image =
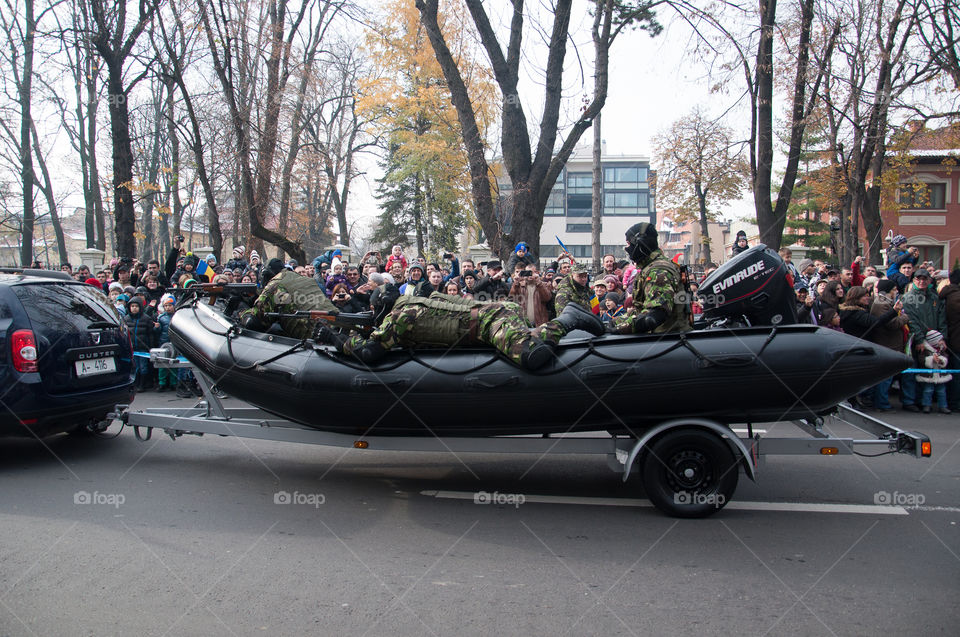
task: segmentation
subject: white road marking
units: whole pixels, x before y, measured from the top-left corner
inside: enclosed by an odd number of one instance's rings
[[[909,515],[909,510],[900,506],[819,503],[763,502],[733,500],[724,508],[739,510],[794,512],[835,513],[887,515]],[[634,507],[653,507],[648,499],[599,497],[563,496],[524,494],[524,503],[568,504],[581,505]],[[447,499],[474,500],[476,492],[433,490],[425,490],[420,492],[423,496]],[[933,507],[911,507],[911,509],[928,510]],[[937,507],[937,510],[942,510],[946,507]]]

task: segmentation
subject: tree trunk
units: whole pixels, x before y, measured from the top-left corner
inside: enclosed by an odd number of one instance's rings
[[[592,266],[594,272],[600,272],[602,255],[600,238],[603,207],[603,195],[602,152],[601,121],[601,115],[597,115],[594,121],[593,127],[592,172],[592,200],[591,233]]]
[[[92,50],[87,46],[85,54],[90,62],[88,66],[90,73],[86,82],[87,94],[87,136],[88,164],[90,195],[92,196],[96,239],[95,248],[106,252],[106,216],[104,208],[97,162],[97,128],[98,98],[96,84],[96,79],[92,71]]]
[[[705,264],[712,261],[711,244],[709,234],[708,210],[706,203],[706,194],[703,190],[701,185],[698,181],[695,185],[695,193],[697,198],[699,210],[699,221],[701,236],[701,249],[700,262]]]
[[[133,181],[133,159],[129,129],[129,114],[127,104],[127,96],[122,83],[122,69],[108,61],[108,88],[111,134],[113,145],[113,172],[115,233],[115,249],[120,257],[136,257],[135,227],[136,223],[132,192],[130,188]]]
[[[23,70],[20,83],[19,98],[21,110],[20,143],[20,151],[22,190],[22,214],[20,259],[23,267],[29,267],[33,261],[34,225],[35,223],[33,193],[35,177],[33,167],[33,154],[31,142],[31,129],[32,123],[31,100],[35,31],[34,0],[24,0],[25,24],[23,47]]]
[[[771,190],[773,163],[773,113],[772,109],[773,91],[773,41],[775,28],[776,0],[760,0],[761,26],[755,73],[756,101],[756,163],[753,188],[757,221],[760,232],[760,241],[775,250],[779,248],[780,240],[771,200]]]

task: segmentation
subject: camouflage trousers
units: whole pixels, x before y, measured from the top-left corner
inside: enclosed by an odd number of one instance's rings
[[[470,345],[470,311],[454,312],[459,321],[459,329],[435,333],[424,334],[421,326],[429,321],[431,313],[444,312],[419,306],[411,306],[395,310],[386,316],[378,328],[367,337],[353,333],[342,347],[343,354],[351,354],[371,342],[377,342],[384,348],[425,346],[432,347],[450,347]],[[532,337],[556,344],[566,332],[560,325],[553,321],[532,329],[523,315],[519,305],[511,301],[487,304],[477,310],[477,341],[493,347],[518,364],[525,345]],[[450,319],[450,312],[446,311],[446,318]]]

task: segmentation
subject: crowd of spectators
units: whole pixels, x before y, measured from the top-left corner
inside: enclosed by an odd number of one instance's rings
[[[848,266],[837,267],[820,260],[804,259],[795,265],[788,247],[780,251],[794,282],[799,321],[831,328],[912,355],[920,373],[906,373],[882,383],[853,399],[860,407],[891,411],[890,386],[898,380],[903,410],[947,413],[960,407],[960,375],[941,371],[960,368],[960,270],[936,270],[930,262],[920,262],[918,249],[898,234],[889,244],[886,268],[868,264],[859,256]],[[302,265],[291,259],[285,266],[300,275],[312,278],[342,312],[369,311],[371,292],[383,283],[395,283],[402,294],[427,296],[436,291],[486,301],[514,301],[531,325],[540,325],[557,316],[565,302],[595,298],[600,317],[607,323],[632,305],[630,293],[637,269],[628,261],[604,254],[601,271],[590,278],[568,253],[542,267],[527,245],[519,242],[504,265],[499,259],[477,262],[446,252],[436,261],[405,255],[401,246],[394,246],[385,259],[378,251],[367,252],[357,263],[348,263],[339,251],[331,250]],[[97,286],[109,296],[136,336],[135,345],[140,352],[163,341],[173,308],[173,297],[165,296],[166,289],[190,285],[192,281],[261,284],[263,264],[257,251],[246,252],[243,246],[234,247],[230,261],[220,265],[212,253],[201,260],[175,244],[164,264],[155,258],[144,264],[134,259],[113,259],[108,266],[92,274],[85,265],[73,270],[68,263],[61,267],[79,280]],[[171,378],[155,378],[161,390],[172,385]],[[738,236],[737,251],[746,250],[745,237]],[[694,295],[693,314],[700,314],[700,303]]]
[[[857,256],[849,266],[836,267],[819,260],[805,259],[798,264],[793,264],[791,251],[785,247],[779,252],[793,275],[799,321],[838,330],[879,345],[907,353],[913,358],[915,368],[923,372],[908,372],[887,380],[854,398],[852,402],[862,408],[888,412],[894,409],[888,397],[893,383],[898,383],[901,406],[906,411],[930,413],[935,410],[946,415],[960,408],[960,375],[942,370],[960,368],[960,271],[938,269],[929,261],[921,261],[918,247],[908,245],[905,237],[897,235],[888,243],[886,268],[867,264],[863,256]]]

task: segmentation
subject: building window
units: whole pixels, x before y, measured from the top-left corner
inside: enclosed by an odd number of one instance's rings
[[[900,183],[898,200],[901,210],[945,210],[946,198],[946,183],[935,183],[913,182],[913,183]]]
[[[592,228],[592,223],[566,223],[566,232],[571,233],[582,233],[591,232]],[[602,224],[600,229],[602,232]]]
[[[564,193],[562,188],[554,188],[551,192],[546,205],[544,213],[545,216],[563,216],[565,211],[564,206]]]
[[[626,216],[645,215],[649,214],[649,193],[645,190],[641,191],[622,191],[606,192],[604,198],[604,215],[610,215]]]
[[[568,193],[592,193],[592,175],[589,173],[569,173],[567,177],[567,189]]]
[[[604,182],[606,187],[637,187],[642,183],[646,182],[648,178],[648,167],[634,166],[636,167],[607,167],[604,171]]]

